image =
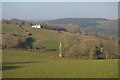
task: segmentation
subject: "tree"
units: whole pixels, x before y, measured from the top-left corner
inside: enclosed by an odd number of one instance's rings
[[[32,48],[33,44],[33,43],[35,40],[31,37],[27,37],[24,43],[25,44],[25,48],[30,49]]]
[[[25,40],[26,38],[18,36],[15,36],[7,34],[5,35],[3,35],[2,42],[2,47],[5,48],[24,48],[26,46],[22,44],[25,44]]]
[[[12,36],[7,34],[3,36],[2,40],[2,44],[3,48],[17,48],[18,42],[18,37]]]
[[[79,26],[71,24],[68,24],[66,27],[68,32],[75,33],[81,33],[81,30]]]

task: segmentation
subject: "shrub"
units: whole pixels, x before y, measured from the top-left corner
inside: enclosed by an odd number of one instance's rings
[[[18,37],[13,36],[6,34],[8,35],[4,35],[2,39],[2,47],[5,48],[17,48],[18,46],[17,47],[18,43]]]

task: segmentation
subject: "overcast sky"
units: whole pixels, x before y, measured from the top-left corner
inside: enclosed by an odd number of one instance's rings
[[[15,18],[27,20],[44,20],[48,19],[51,20],[49,19],[66,18],[104,18],[113,19],[117,19],[118,11],[118,3],[116,2],[3,2],[2,5],[2,18],[5,19],[10,19]]]

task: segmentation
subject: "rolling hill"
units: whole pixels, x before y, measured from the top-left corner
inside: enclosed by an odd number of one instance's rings
[[[51,20],[47,22],[49,23],[62,25],[69,24],[77,25],[82,28],[85,29],[86,29],[92,32],[99,33],[103,33],[108,36],[118,36],[118,21],[116,20],[111,20],[103,18],[60,18],[62,19]]]
[[[112,20],[108,21],[100,21],[97,23],[101,24],[94,27],[92,27],[86,28],[89,30],[93,32],[99,33],[103,33],[107,35],[108,36],[116,36],[117,38],[118,34],[118,20]]]
[[[45,42],[46,48],[46,49],[50,50],[48,49],[58,49],[60,37],[60,33],[59,35],[58,31],[51,30],[41,29],[34,29],[30,27],[26,27],[27,30],[31,33],[32,33],[32,34],[31,38],[32,36],[37,42],[37,40],[41,40]]]
[[[81,28],[85,28],[86,27],[99,25],[100,24],[96,22],[99,21],[107,21],[110,19],[100,18],[61,18],[59,19],[47,21],[48,23],[57,24],[63,25],[66,24],[72,24],[80,26]]]
[[[3,26],[7,26],[8,24],[12,25],[10,24],[15,25],[20,25],[29,27],[33,24],[42,24],[40,25],[46,29],[48,29],[60,31],[61,30],[62,32],[62,30],[66,31],[66,24],[71,24],[76,25],[83,29],[86,29],[91,32],[100,33],[104,34],[108,36],[118,36],[118,21],[116,20],[111,20],[103,18],[60,18],[60,19],[45,21],[47,22],[40,22],[36,21],[38,22],[29,21],[14,19],[8,20],[4,20],[2,21],[3,25]],[[11,31],[13,31],[14,30],[14,32],[16,31],[14,29],[12,30],[11,29],[13,28],[10,28],[10,32]],[[7,27],[2,27],[5,28]]]
[[[3,49],[3,54],[2,52],[3,57],[2,64],[2,71],[3,69],[2,76],[4,78],[118,78],[118,60],[115,58],[113,58],[115,54],[116,57],[118,46],[116,42],[112,40],[104,39],[105,38],[95,36],[87,35],[76,34],[62,31],[51,30],[43,29],[37,29],[29,27],[23,26],[24,30],[20,28],[20,27],[13,24],[3,24],[2,29],[3,33],[5,33],[6,34],[1,34],[4,38],[4,35],[9,34],[7,35],[16,34],[21,35],[33,38],[35,41],[35,42],[39,40],[43,41],[45,44],[45,49],[48,50],[58,50],[56,51],[41,51],[43,50],[35,51],[30,51],[26,49],[17,49],[7,48]],[[94,50],[96,46],[103,45],[104,47],[105,53],[102,53],[101,56],[106,56],[106,58],[102,60],[93,60],[91,59],[83,60],[80,58],[73,59],[73,58],[68,59],[67,56],[63,57],[64,58],[59,58],[59,54],[58,49],[60,40],[62,40],[64,43],[64,47],[63,45],[62,49],[67,51],[68,55],[69,53],[76,54],[77,52],[77,56],[80,57],[91,56],[93,53],[94,52],[90,53],[88,52],[92,51],[96,52]],[[7,42],[13,38],[9,37],[11,38],[7,39]],[[14,38],[18,36],[13,35],[11,35],[15,37]],[[31,33],[31,35],[28,35],[28,33]],[[104,42],[100,44],[99,43],[99,42]],[[12,44],[14,43],[12,39]],[[28,32],[24,31],[27,30]],[[63,36],[61,35],[62,33],[63,35]],[[71,50],[72,52],[69,51]],[[81,53],[83,54],[78,54]]]
[[[2,33],[14,34],[25,35],[25,33],[22,29],[15,25],[11,24],[2,24]]]
[[[51,30],[41,29],[34,29],[30,27],[24,27],[24,29],[25,29],[29,32],[26,32],[19,27],[15,25],[11,24],[3,24],[2,33],[4,33],[4,35],[8,34],[9,35],[13,35],[13,34],[21,36],[21,35],[24,36],[28,35],[28,33],[29,33],[33,34],[29,37],[32,37],[35,41],[40,40],[44,42],[45,44],[46,49],[50,50],[48,49],[54,50],[58,49],[59,41],[60,33],[59,35],[58,31]]]
[[[87,55],[87,58],[85,59],[89,59],[88,57],[89,53],[95,52],[94,51],[96,46],[100,46],[100,45],[105,47],[105,53],[100,55],[100,57],[105,58],[106,58],[106,54],[110,53],[109,54],[110,56],[108,57],[112,58],[116,58],[117,51],[116,53],[117,47],[117,43],[113,40],[109,38],[107,39],[103,37],[96,36],[90,35],[85,35],[72,33],[68,32],[63,32],[65,31],[60,32],[55,30],[49,30],[41,28],[42,29],[37,29],[30,27],[25,27],[24,25],[24,29],[22,29],[19,27],[15,25],[11,24],[3,24],[3,31],[5,34],[4,33],[3,36],[3,41],[4,45],[7,49],[8,47],[12,48],[13,47],[15,48],[36,49],[51,51],[57,51],[59,50],[59,46],[60,40],[62,43],[62,53],[66,55],[67,56],[74,56],[74,57],[79,54],[82,56],[81,54],[86,53],[86,51],[88,51],[86,55]],[[15,43],[14,46],[13,44],[13,40],[18,42]],[[22,39],[21,40],[21,35],[26,37],[22,37]],[[92,46],[94,47],[87,47],[89,46],[93,45]],[[11,35],[10,36],[6,36],[7,33],[7,35]],[[21,45],[23,47],[18,47]],[[39,47],[41,46],[45,48],[43,48]],[[79,52],[74,52],[74,51],[78,51]],[[27,32],[25,31],[23,30],[27,30]],[[13,39],[12,42],[11,39]],[[13,45],[13,46],[11,47],[10,46]],[[115,46],[114,47],[114,48],[111,47]],[[109,50],[110,48],[112,50]],[[31,42],[29,41],[32,40]],[[41,43],[36,43],[39,42]],[[90,51],[88,50],[92,50]],[[30,34],[32,35],[29,35]],[[16,36],[17,35],[19,36]],[[110,46],[111,45],[113,46]],[[29,45],[29,48],[28,47]],[[108,48],[109,46],[109,49]]]

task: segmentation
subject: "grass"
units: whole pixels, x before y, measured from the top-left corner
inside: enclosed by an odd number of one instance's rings
[[[25,35],[24,31],[22,29],[15,25],[9,24],[2,24],[2,32],[5,33],[12,34],[15,33],[13,34]]]
[[[59,44],[60,40],[60,34],[56,31],[51,30],[39,29],[34,29],[30,27],[25,28],[31,33],[33,34],[32,37],[36,40],[40,40],[44,41],[45,45],[46,45],[46,49],[58,49]]]
[[[113,59],[109,60],[78,60],[70,59],[72,60],[56,58],[58,57],[58,53],[56,52],[26,52],[22,50],[9,50],[5,49],[4,51],[3,49],[3,72],[2,74],[3,78],[38,78],[117,78],[118,76],[118,60]]]
[[[56,31],[51,30],[39,29],[34,29],[30,27],[23,27],[30,32],[31,34],[32,32],[32,36],[30,36],[34,39],[36,40],[34,41],[41,40],[45,43],[45,47],[47,47],[44,49],[58,49],[59,44],[60,40],[60,34]],[[3,33],[12,34],[26,35],[26,32],[22,30],[22,29],[15,25],[9,24],[2,24],[2,31]]]

